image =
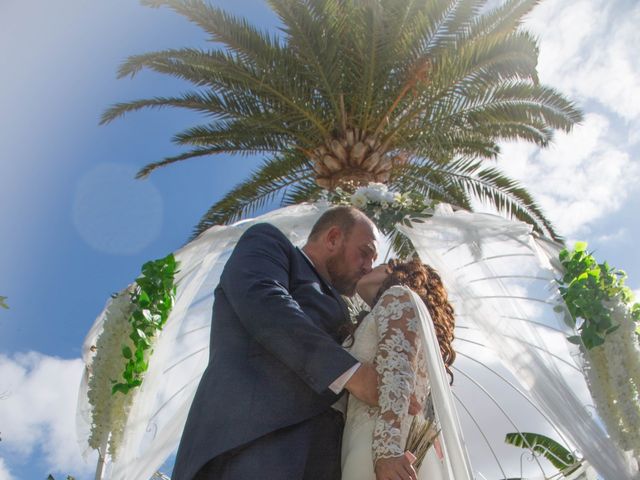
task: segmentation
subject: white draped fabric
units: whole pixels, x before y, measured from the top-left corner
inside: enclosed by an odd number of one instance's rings
[[[424,262],[433,265],[441,274],[457,313],[455,379],[452,393],[471,461],[472,475],[477,478],[496,479],[526,475],[539,478],[553,469],[536,458],[524,458],[521,450],[504,444],[506,432],[529,431],[549,435],[569,446],[578,448],[607,480],[632,479],[622,458],[608,441],[587,407],[591,403],[575,348],[564,339],[570,331],[554,308],[558,304],[551,259],[558,255],[556,245],[534,237],[527,225],[491,215],[453,212],[444,205],[431,219],[403,230],[412,240]],[[312,225],[327,205],[296,205],[230,226],[213,227],[175,253],[180,266],[176,304],[155,346],[147,374],[130,413],[118,459],[108,466],[105,478],[135,480],[149,478],[176,448],[200,377],[207,363],[213,292],[225,263],[242,232],[256,222],[270,222],[279,228],[298,246],[303,245]],[[90,420],[85,378],[81,387],[78,414],[81,432],[86,433]],[[97,319],[84,344],[84,358],[89,368],[91,361],[90,345],[94,345],[104,319],[104,312]],[[443,428],[445,439],[453,434],[455,425]],[[435,404],[442,413],[447,408],[444,399]],[[453,418],[449,413],[440,417]]]
[[[531,234],[531,226],[492,215],[459,211],[454,213],[450,207],[441,204],[434,216],[425,223],[400,228],[412,241],[423,261],[433,266],[440,274],[456,309],[457,322],[455,347],[459,358],[453,366],[457,373],[454,389],[460,410],[467,414],[465,433],[475,471],[487,478],[503,478],[521,474],[509,465],[510,447],[503,445],[505,431],[527,431],[550,435],[567,446],[576,448],[606,480],[634,479],[630,468],[596,421],[577,349],[565,339],[572,332],[564,321],[567,313],[554,281],[561,274],[552,267],[558,257],[559,246]],[[535,475],[531,465],[522,473],[541,478],[540,470]],[[479,433],[485,446],[481,449],[475,440]],[[492,457],[496,461],[493,469],[487,459]],[[537,467],[544,470],[542,461]]]
[[[445,462],[446,476],[447,480],[470,480],[474,479],[473,470],[468,455],[460,422],[444,364],[440,352],[439,344],[431,317],[425,304],[415,292],[411,292],[411,298],[413,306],[418,315],[420,331],[426,359],[427,369],[435,411],[441,428],[441,443]]]

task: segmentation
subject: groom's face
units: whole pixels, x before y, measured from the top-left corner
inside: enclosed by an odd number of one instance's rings
[[[377,257],[377,246],[375,234],[371,225],[365,222],[360,222],[353,226],[349,235],[343,236],[342,243],[338,251],[327,259],[326,266],[333,287],[341,294],[351,296],[355,293],[356,285],[362,276],[371,271],[373,262]]]

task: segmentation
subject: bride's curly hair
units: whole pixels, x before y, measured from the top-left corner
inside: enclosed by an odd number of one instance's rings
[[[382,284],[376,296],[374,305],[386,290],[395,285],[404,285],[414,291],[424,302],[433,320],[434,326],[445,368],[453,384],[453,374],[450,368],[456,357],[456,353],[452,346],[455,324],[454,310],[448,299],[448,295],[438,274],[431,266],[424,264],[418,259],[414,259],[404,262],[390,260],[387,265],[387,271],[389,275]]]

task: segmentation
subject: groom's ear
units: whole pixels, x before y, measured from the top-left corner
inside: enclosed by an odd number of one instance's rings
[[[331,226],[327,231],[325,235],[325,245],[328,251],[332,253],[336,251],[341,248],[342,244],[344,238],[342,230],[337,226]]]

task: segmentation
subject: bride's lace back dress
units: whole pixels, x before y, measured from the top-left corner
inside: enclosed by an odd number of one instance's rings
[[[413,417],[408,414],[410,395],[415,391],[421,404],[425,406],[429,384],[417,317],[408,288],[403,286],[393,286],[384,293],[372,310],[362,321],[355,333],[353,344],[349,349],[352,355],[362,362],[375,363],[379,376],[379,407],[370,407],[353,396],[349,397],[342,448],[342,480],[375,480],[373,465],[377,459],[399,456],[404,453],[407,438]],[[439,480],[442,476],[440,462],[435,453],[434,448],[430,448],[418,473],[419,479]]]

